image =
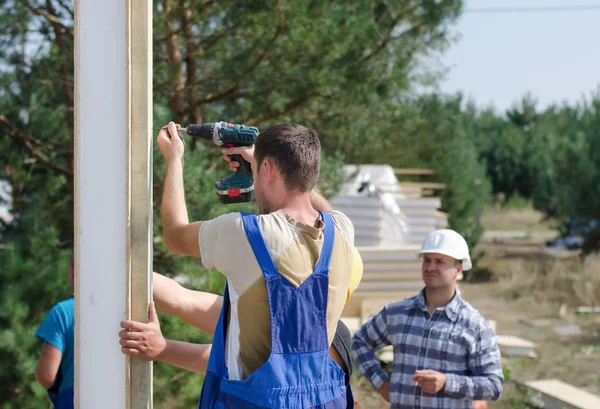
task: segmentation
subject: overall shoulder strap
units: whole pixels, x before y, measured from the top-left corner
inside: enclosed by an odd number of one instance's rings
[[[335,233],[335,228],[332,216],[328,213],[324,212],[320,212],[323,220],[324,226],[323,232],[324,240],[320,256],[318,261],[314,269],[314,273],[324,275],[328,275],[329,266],[332,254],[333,247],[334,243]]]
[[[225,341],[228,324],[229,296],[228,284],[225,285],[224,296],[223,303],[215,331],[206,372],[199,399],[198,405],[198,409],[213,409],[220,397],[220,386],[221,380],[227,373],[227,369],[225,361]]]
[[[247,213],[241,213],[243,225],[249,242],[252,248],[259,265],[261,268],[265,279],[275,276],[279,274],[268,250],[258,224],[258,219],[256,215]]]

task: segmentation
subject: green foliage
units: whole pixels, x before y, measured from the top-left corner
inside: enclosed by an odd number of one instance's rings
[[[600,93],[574,106],[551,106],[542,112],[536,111],[534,98],[526,93],[519,105],[508,111],[505,116],[500,116],[489,110],[477,111],[472,104],[463,104],[461,95],[451,96],[426,95],[413,100],[403,101],[392,121],[398,131],[394,134],[386,136],[387,153],[381,155],[380,162],[403,167],[413,166],[432,167],[449,188],[442,195],[444,209],[448,211],[450,226],[465,234],[470,244],[476,243],[481,231],[473,217],[474,213],[490,202],[490,192],[504,194],[507,200],[504,207],[534,207],[562,224],[564,233],[572,220],[600,220]],[[585,252],[600,251],[600,226],[586,233]],[[410,150],[400,151],[392,146],[410,146]],[[461,166],[458,170],[452,163],[460,157]],[[477,179],[481,182],[477,190],[474,183]]]
[[[522,197],[518,192],[510,196],[509,200],[501,207],[504,209],[511,210],[515,210],[530,209],[533,207],[532,200]]]
[[[449,146],[442,150],[439,155],[439,159],[435,163],[447,186],[441,196],[443,209],[449,214],[448,222],[451,227],[465,237],[470,248],[474,248],[483,232],[478,220],[484,206],[489,202],[490,194],[490,185],[486,177],[485,170],[477,158],[477,151],[466,135],[458,133],[453,142],[448,142]]]
[[[531,201],[534,207],[562,224],[562,230],[565,234],[572,219],[600,221],[600,133],[597,128],[600,123],[600,94],[596,94],[574,106],[552,106],[540,112],[536,111],[533,99],[528,94],[524,97],[520,107],[516,107],[508,112],[503,124],[498,127],[488,146],[483,148],[482,154],[488,159],[488,174],[492,182],[494,193],[502,192],[507,195],[508,205],[518,203],[524,205]],[[587,234],[585,247],[586,253],[600,249],[600,229],[596,228]],[[517,203],[510,197],[515,196]]]
[[[325,124],[337,116],[335,130],[341,134],[357,124],[357,119],[368,119],[376,110],[364,108],[369,104],[389,99],[408,87],[410,75],[414,75],[419,57],[448,45],[447,25],[458,16],[462,2],[457,0],[429,1],[362,1],[350,3],[307,0],[287,1],[260,0],[249,3],[192,1],[180,2],[156,0],[155,28],[166,32],[155,34],[155,75],[154,80],[157,102],[170,107],[174,115],[182,121],[219,118],[250,124],[280,122],[296,120],[313,125],[323,134],[327,134]],[[185,88],[181,91],[174,90],[183,69],[185,73]],[[346,109],[361,113],[360,118],[350,114]],[[169,32],[176,33],[164,41]],[[178,53],[186,58],[175,58]]]
[[[336,194],[339,186],[344,182],[344,173],[339,171],[343,166],[345,162],[344,156],[340,154],[327,155],[323,152],[321,160],[321,168],[319,181],[317,187],[321,193],[326,198],[331,198]]]
[[[478,221],[478,216],[490,199],[490,187],[483,164],[480,162],[474,141],[479,138],[478,130],[471,125],[474,120],[472,116],[461,113],[461,96],[446,99],[434,96],[423,98],[422,117],[426,120],[429,136],[423,139],[421,165],[432,167],[447,187],[441,194],[443,210],[449,214],[448,220],[450,227],[462,234],[471,248],[476,244],[483,231]]]
[[[52,305],[48,305],[73,296],[68,279],[68,265],[71,253],[60,249],[56,238],[58,233],[51,227],[45,226],[42,219],[38,217],[30,222],[38,226],[30,230],[32,234],[27,241],[29,245],[38,251],[24,254],[14,243],[9,243],[5,251],[0,254],[1,275],[0,296],[0,361],[4,370],[0,372],[0,400],[3,404],[2,409],[14,409],[19,408],[28,409],[48,407],[46,394],[42,387],[35,381],[33,375],[41,350],[41,344],[34,336],[35,332]]]
[[[202,375],[185,371],[171,365],[159,362],[155,362],[153,372],[154,384],[153,386],[154,390],[153,399],[157,404],[161,403],[172,397],[177,397],[177,406],[173,405],[172,408],[187,408],[197,406],[198,402],[199,394],[203,379]],[[174,317],[164,314],[159,313],[159,317],[161,324],[161,329],[173,339],[178,339],[201,344],[211,343],[213,337],[189,325]]]

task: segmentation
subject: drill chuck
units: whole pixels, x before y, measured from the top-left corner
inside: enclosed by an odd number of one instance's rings
[[[189,135],[193,137],[200,138],[208,140],[213,140],[214,134],[215,123],[204,123],[200,124],[190,124],[186,129],[185,127],[185,132]]]

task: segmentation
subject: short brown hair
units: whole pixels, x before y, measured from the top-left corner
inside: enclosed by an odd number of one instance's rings
[[[259,134],[255,143],[255,157],[258,168],[266,158],[272,159],[282,176],[286,187],[290,190],[296,190],[307,192],[313,189],[319,178],[320,169],[321,147],[319,137],[315,131],[298,124],[285,123],[270,127]]]

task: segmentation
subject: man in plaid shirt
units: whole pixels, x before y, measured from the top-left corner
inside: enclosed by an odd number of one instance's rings
[[[462,236],[448,228],[432,232],[424,241],[420,253],[423,257],[422,272],[425,288],[416,296],[389,304],[362,326],[353,336],[352,353],[359,370],[391,405],[391,409],[471,409],[476,401],[498,400],[502,392],[504,379],[501,364],[501,358],[496,335],[482,315],[472,306],[462,298],[456,286],[456,280],[460,273],[472,267],[467,244]],[[391,376],[384,372],[375,352],[391,344],[395,351]]]

